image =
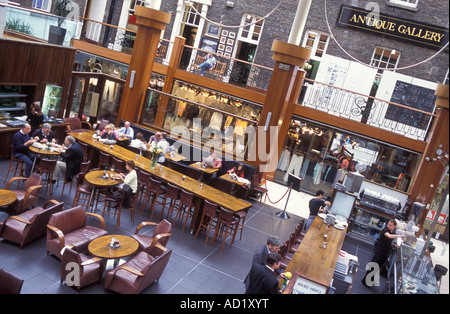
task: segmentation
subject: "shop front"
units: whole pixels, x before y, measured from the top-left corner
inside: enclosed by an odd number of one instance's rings
[[[421,157],[420,153],[406,150],[383,142],[346,131],[335,126],[326,125],[297,116],[293,116],[279,160],[274,180],[283,184],[287,182],[289,173],[302,177],[303,181],[301,188],[309,194],[321,189],[329,194],[336,183],[343,183],[347,173],[356,172],[363,176],[364,180],[386,188],[404,192],[408,192],[411,181],[414,176]]]

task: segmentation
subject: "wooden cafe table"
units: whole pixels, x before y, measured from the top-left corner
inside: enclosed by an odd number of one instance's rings
[[[97,238],[91,241],[88,246],[88,251],[93,255],[100,258],[105,259],[114,259],[114,268],[118,265],[120,259],[129,256],[133,254],[137,251],[139,247],[139,243],[133,238],[129,236],[123,235],[106,235]],[[110,246],[111,242],[113,238],[120,242],[120,247],[114,247]]]
[[[71,133],[74,138],[111,155],[122,160],[134,160],[136,167],[149,173],[156,178],[164,182],[169,182],[195,195],[196,200],[194,212],[190,225],[191,233],[195,230],[198,225],[202,207],[202,200],[207,200],[227,209],[236,212],[242,211],[250,208],[253,204],[238,198],[205,184],[201,184],[199,181],[184,175],[168,167],[163,167],[158,164],[154,170],[150,166],[151,160],[140,155],[136,160],[136,154],[129,150],[118,145],[114,145],[113,149],[108,145],[93,140],[93,131],[87,131],[89,132]]]
[[[16,193],[13,192],[13,191],[2,189],[0,189],[0,208],[3,207],[7,206],[11,204],[15,201],[16,201],[17,197]]]
[[[290,272],[293,274],[298,271],[300,275],[316,282],[323,286],[329,287],[331,284],[336,264],[346,233],[346,227],[342,230],[338,229],[331,225],[327,231],[327,226],[321,217],[317,216],[310,227],[301,243],[285,270],[286,272]],[[327,247],[323,248],[324,234],[327,234]],[[280,287],[284,281],[284,279],[280,279]]]
[[[59,147],[57,147],[51,146],[51,150],[47,150],[47,146],[44,144],[38,144],[36,148],[36,143],[29,147],[30,151],[37,156],[33,161],[32,172],[34,171],[35,166],[37,159],[37,157],[42,158],[43,156],[47,157],[51,159],[56,159],[60,156],[60,151]]]
[[[107,178],[104,177],[104,170],[95,170],[88,172],[85,176],[85,180],[93,186],[89,203],[88,209],[92,207],[95,196],[99,189],[110,188],[122,183],[122,180],[115,178],[117,174],[116,172],[107,171]]]

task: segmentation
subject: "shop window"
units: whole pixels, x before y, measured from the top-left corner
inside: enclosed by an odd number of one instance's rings
[[[308,31],[305,38],[303,46],[312,50],[311,57],[314,59],[318,59],[322,58],[323,54],[326,53],[326,50],[328,46],[330,38],[328,34],[315,31]]]
[[[172,94],[167,97],[160,97],[164,95],[155,88],[151,88],[153,105],[160,108],[162,100],[167,101],[166,115],[164,121],[163,128],[169,135],[172,131],[177,134],[182,128],[185,132],[184,139],[190,140],[206,149],[205,146],[212,145],[220,149],[223,155],[245,160],[250,148],[252,141],[248,141],[250,136],[257,126],[257,122],[261,113],[262,105],[251,103],[219,92],[202,88],[198,86],[176,80],[173,87]]]
[[[43,10],[49,12],[50,12],[52,3],[52,0],[33,0],[32,5],[33,8]]]
[[[274,180],[279,182],[286,183],[288,178],[288,172],[303,178],[301,189],[314,194],[320,188],[327,193],[331,191],[336,183],[343,182],[348,171],[361,173],[366,181],[401,191],[407,192],[412,178],[415,172],[420,159],[420,154],[411,152],[366,138],[327,126],[315,123],[298,118],[294,118],[291,122],[282,152],[280,156]]]
[[[376,47],[373,53],[372,59],[371,61],[371,65],[377,67],[384,69],[394,69],[397,67],[400,56],[400,52],[394,49],[380,47]]]

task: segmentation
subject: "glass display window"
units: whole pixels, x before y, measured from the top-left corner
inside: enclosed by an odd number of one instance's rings
[[[63,88],[61,86],[51,85],[47,85],[45,89],[43,102],[42,107],[42,111],[44,115],[51,117],[58,117],[61,105],[61,100],[62,92]]]
[[[317,123],[299,118],[293,118],[291,122],[285,141],[284,147],[280,155],[274,180],[286,184],[289,172],[303,178],[301,188],[306,191],[312,193],[320,189],[329,194],[336,183],[342,183],[348,171],[358,172],[364,176],[365,180],[401,191],[407,192],[412,178],[417,168],[421,155],[417,153],[409,151],[341,130]]]

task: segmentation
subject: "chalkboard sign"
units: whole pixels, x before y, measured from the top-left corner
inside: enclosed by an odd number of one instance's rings
[[[436,98],[434,94],[434,90],[415,85],[401,81],[397,81],[390,101],[396,103],[409,107],[423,111],[433,113],[435,106],[435,102]],[[429,115],[393,105],[390,104],[386,112],[385,118],[391,120],[396,121],[403,124],[421,129],[426,130],[430,122],[431,117]]]

